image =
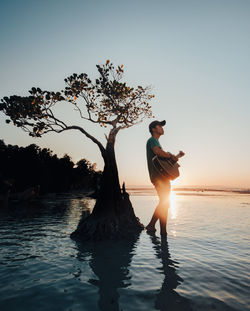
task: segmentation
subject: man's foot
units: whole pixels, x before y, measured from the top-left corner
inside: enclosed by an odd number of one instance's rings
[[[147,232],[155,232],[156,230],[154,226],[148,225],[145,227]]]
[[[163,237],[167,236],[167,232],[165,231],[161,232],[160,231],[160,235]]]

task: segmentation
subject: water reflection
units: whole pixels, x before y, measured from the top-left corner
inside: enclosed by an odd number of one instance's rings
[[[67,194],[51,194],[40,199],[29,202],[23,202],[20,204],[11,203],[5,208],[0,208],[0,245],[1,249],[0,258],[0,263],[10,267],[19,267],[24,265],[31,258],[42,258],[47,257],[47,248],[55,241],[61,241],[61,239],[67,237],[67,231],[71,232],[76,225],[72,220],[81,213],[81,209],[74,208],[74,204],[80,205],[79,199],[75,199],[73,195]],[[87,203],[84,202],[84,208],[86,208]],[[57,248],[54,245],[53,249]],[[50,257],[53,252],[50,252]],[[54,244],[58,245],[59,243]]]
[[[5,211],[0,211],[0,245],[2,246],[0,262],[4,268],[4,275],[15,273],[15,282],[25,289],[31,289],[30,293],[32,297],[32,284],[41,278],[45,284],[57,280],[58,283],[62,282],[62,287],[71,286],[70,280],[58,279],[63,269],[67,272],[67,265],[71,265],[68,255],[73,256],[70,249],[72,241],[68,241],[67,236],[76,226],[81,213],[87,210],[92,201],[85,200],[69,195],[60,195],[50,196],[32,204],[11,206]],[[162,266],[161,272],[164,276],[164,281],[156,296],[153,288],[148,284],[150,290],[141,297],[145,285],[141,280],[140,267],[134,265],[130,273],[131,264],[135,251],[139,251],[140,265],[144,266],[145,260],[142,255],[143,249],[138,246],[139,234],[130,241],[106,241],[95,243],[91,242],[77,243],[77,257],[79,261],[85,261],[93,272],[94,276],[89,274],[89,270],[79,269],[74,273],[75,277],[81,278],[81,272],[85,279],[98,289],[98,308],[103,311],[115,311],[122,310],[121,306],[124,302],[120,297],[121,293],[125,294],[125,309],[134,311],[138,305],[148,310],[188,310],[188,302],[174,291],[183,280],[176,274],[177,263],[170,259],[167,241],[161,241],[155,236],[150,236],[146,242],[152,241],[156,256],[161,260]],[[23,282],[23,275],[29,268],[33,273]],[[80,287],[76,287],[74,294],[87,295]],[[148,242],[145,249],[151,253],[152,247]],[[20,290],[19,295],[27,302],[27,298]],[[155,265],[144,270],[155,271]],[[131,280],[133,269],[137,271]],[[7,291],[7,297],[11,297],[11,291]],[[68,303],[66,293],[63,302]],[[122,288],[128,288],[124,291],[118,291]],[[46,295],[46,289],[40,289]],[[40,263],[36,265],[36,257]],[[67,263],[63,268],[61,263]],[[9,283],[13,281],[9,276]],[[15,272],[18,268],[19,274]],[[53,265],[48,264],[53,261]],[[127,297],[131,300],[126,301]],[[149,308],[145,307],[150,304]]]
[[[155,302],[155,308],[162,311],[169,310],[173,311],[176,310],[180,310],[185,311],[192,310],[189,303],[189,300],[185,298],[178,294],[175,290],[177,287],[184,280],[176,273],[176,269],[178,266],[178,262],[171,260],[169,250],[168,244],[167,237],[162,237],[161,240],[154,234],[150,234],[151,241],[152,241],[156,256],[161,260],[162,266],[161,270],[164,275],[164,280],[158,294],[157,294]]]
[[[98,288],[99,295],[98,304],[99,309],[103,311],[116,311],[121,310],[119,303],[119,288],[124,288],[131,287],[132,282],[129,270],[139,236],[135,236],[133,240],[127,241],[112,241],[86,242],[82,243],[78,241],[76,243],[78,250],[77,257],[79,261],[88,261],[89,265],[97,278],[91,278],[87,281]],[[155,234],[149,235],[156,255],[161,261],[162,265],[161,272],[164,276],[164,280],[155,298],[155,309],[164,311],[169,310],[173,311],[178,310],[187,311],[192,310],[189,303],[189,300],[183,297],[175,291],[176,287],[184,280],[175,272],[178,266],[178,262],[171,260],[167,240],[166,238],[159,239]],[[78,278],[82,272],[80,268],[77,276]],[[127,308],[133,310],[131,305]],[[134,302],[128,301],[128,305]]]
[[[98,305],[101,311],[116,311],[120,310],[119,303],[119,297],[118,288],[125,288],[131,285],[129,271],[129,267],[131,263],[134,252],[139,235],[135,235],[133,239],[129,240],[115,241],[110,241],[86,242],[82,243],[78,241],[76,243],[79,251],[77,257],[81,261],[90,256],[89,263],[92,270],[97,277],[89,279],[88,282],[99,288],[99,296]]]
[[[58,221],[68,223],[72,219],[79,218],[83,210],[87,209],[91,210],[89,204],[92,201],[87,199],[81,195],[76,195],[69,193],[54,193],[45,195],[38,199],[30,201],[20,203],[16,202],[10,202],[6,208],[0,208],[0,219],[4,219],[6,216],[17,221],[25,218],[25,220],[32,220],[32,219],[36,222],[40,221],[41,222],[53,223],[53,218],[56,222]]]

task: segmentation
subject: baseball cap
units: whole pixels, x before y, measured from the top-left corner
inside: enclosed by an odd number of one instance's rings
[[[165,120],[161,121],[158,121],[156,120],[152,122],[149,124],[149,130],[151,134],[152,129],[156,127],[158,125],[164,126],[166,123],[166,121]]]

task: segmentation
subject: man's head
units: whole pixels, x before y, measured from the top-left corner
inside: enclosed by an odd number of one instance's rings
[[[149,124],[149,130],[152,136],[155,132],[155,134],[162,135],[164,134],[164,131],[162,127],[163,126],[167,123],[166,122],[165,120],[161,121],[154,121]]]

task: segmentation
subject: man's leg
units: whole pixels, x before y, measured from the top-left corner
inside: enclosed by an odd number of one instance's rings
[[[160,215],[160,231],[161,235],[166,235],[167,233],[167,226],[168,212],[170,205],[170,201],[171,185],[169,179],[161,184],[161,186],[159,190],[160,191],[159,195],[162,207]]]
[[[155,226],[156,221],[159,219],[160,205],[160,199],[159,202],[155,209],[155,210],[151,219],[149,223],[146,227],[146,230],[151,232],[155,232],[156,231]],[[157,190],[157,181],[156,183],[155,181],[154,186],[157,192],[159,198],[159,194]]]
[[[168,209],[170,205],[170,195],[171,187],[170,182],[171,181],[168,180],[164,181],[157,181],[155,184],[155,188],[157,192],[159,198],[159,202],[155,210],[150,222],[146,227],[147,231],[155,231],[155,224],[158,219],[160,219],[160,222],[161,234],[166,234],[167,219],[168,213]]]
[[[166,235],[167,233],[167,228],[166,230],[167,226],[168,212],[168,205],[166,202],[166,204],[162,206],[161,214],[160,219],[160,234],[162,235]]]
[[[161,208],[160,204],[158,204],[149,223],[146,227],[147,231],[156,231],[155,226],[156,221],[159,219]]]

